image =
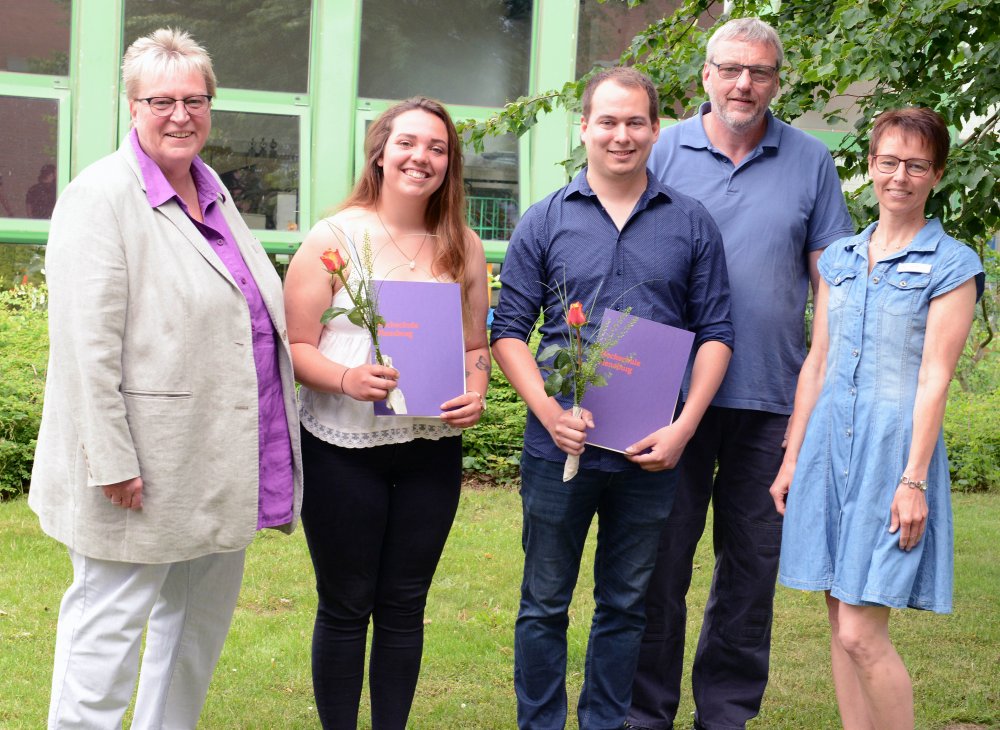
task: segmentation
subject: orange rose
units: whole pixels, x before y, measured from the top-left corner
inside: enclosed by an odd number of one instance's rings
[[[571,304],[567,316],[567,321],[570,326],[578,328],[582,327],[587,323],[587,319],[582,307],[582,303],[578,301]]]
[[[344,269],[346,264],[338,250],[332,249],[327,249],[321,256],[321,260],[328,271],[333,274],[338,273]]]

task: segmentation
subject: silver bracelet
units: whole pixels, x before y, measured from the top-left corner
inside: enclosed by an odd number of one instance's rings
[[[922,492],[927,492],[928,484],[926,480],[914,480],[904,475],[899,480],[899,485],[906,485],[912,488],[920,490]]]
[[[468,390],[467,389],[466,393],[476,395],[479,399],[480,404],[482,413],[485,413],[486,409],[486,402],[484,396],[476,391]]]

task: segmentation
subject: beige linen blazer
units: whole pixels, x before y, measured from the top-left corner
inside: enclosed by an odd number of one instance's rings
[[[258,401],[249,309],[230,273],[174,199],[153,210],[148,203],[135,154],[127,138],[118,151],[86,168],[60,195],[53,215],[46,255],[50,348],[44,405],[28,501],[45,532],[75,551],[94,558],[141,563],[173,562],[246,547],[256,534],[258,507]],[[278,352],[288,427],[294,455],[295,492],[293,521],[280,529],[290,533],[300,512],[302,478],[296,400],[280,278],[226,193],[221,196],[222,210],[283,343]],[[99,487],[137,477],[143,477],[143,508],[135,512],[112,506]]]

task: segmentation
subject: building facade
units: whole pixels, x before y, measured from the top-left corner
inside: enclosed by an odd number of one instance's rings
[[[139,36],[163,26],[187,29],[212,54],[220,87],[213,103],[213,131],[202,157],[221,174],[251,227],[279,262],[294,250],[310,226],[348,193],[363,159],[363,136],[368,123],[395,101],[419,94],[443,100],[456,120],[487,118],[511,99],[552,89],[601,62],[613,63],[638,30],[675,9],[678,0],[652,0],[630,11],[623,0],[593,0],[0,0],[0,260],[13,261],[13,270],[35,276],[47,234],[50,206],[44,204],[85,166],[115,150],[129,131],[128,104],[119,78],[123,49]],[[521,210],[566,182],[565,160],[578,140],[578,119],[561,111],[546,116],[527,135],[490,138],[483,152],[465,150],[465,179],[471,225],[481,234],[491,261],[499,261]]]

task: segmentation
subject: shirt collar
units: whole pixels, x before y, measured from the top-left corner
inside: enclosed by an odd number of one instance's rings
[[[186,205],[166,178],[159,166],[146,154],[139,143],[137,130],[133,128],[128,136],[137,159],[142,177],[146,187],[146,197],[151,207],[156,208],[175,198],[186,211]],[[224,192],[204,162],[197,155],[193,161],[191,171],[203,213],[211,203],[224,198]]]
[[[913,240],[904,250],[908,252],[934,252],[937,248],[940,241],[945,235],[940,219],[934,218],[927,220],[924,226],[916,235]],[[867,226],[862,232],[844,242],[844,249],[853,250],[867,259],[867,249],[871,236],[878,225],[876,221]]]
[[[684,124],[679,127],[679,141],[680,145],[693,148],[715,149],[707,136],[704,126],[704,116],[711,111],[711,101],[701,103],[698,114],[698,124]],[[765,134],[756,147],[777,149],[780,143],[782,129],[776,122],[771,111],[767,108],[765,115],[767,125]]]
[[[940,241],[945,235],[942,224],[938,218],[928,219],[924,226],[916,235],[908,248],[910,251],[929,252],[935,251]]]
[[[564,200],[576,196],[597,197],[586,178],[587,169],[586,165],[565,188],[563,196]],[[669,202],[671,198],[670,189],[666,186],[654,175],[647,168],[646,172],[647,180],[647,186],[639,200],[644,204],[657,197],[662,196]]]

